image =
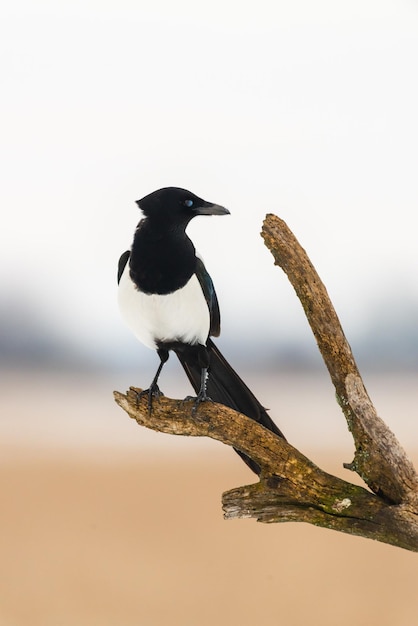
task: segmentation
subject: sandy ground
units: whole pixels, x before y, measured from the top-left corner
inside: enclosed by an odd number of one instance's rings
[[[252,474],[225,447],[210,447],[198,455],[185,450],[137,458],[131,450],[123,455],[103,453],[77,455],[70,451],[34,453],[22,447],[0,450],[1,527],[0,540],[0,626],[135,626],[284,625],[289,626],[322,625],[412,626],[418,623],[418,555],[368,540],[300,524],[263,525],[251,520],[223,521],[220,505],[221,491],[252,482]],[[340,459],[327,455],[326,465],[344,476]]]
[[[375,542],[301,524],[263,525],[251,520],[223,521],[220,503],[222,491],[252,482],[254,476],[231,450],[213,441],[169,437],[140,428],[112,401],[112,389],[125,389],[129,383],[145,379],[147,374],[99,377],[63,372],[2,370],[0,380],[0,626],[307,626],[413,626],[418,625],[418,555]],[[271,380],[253,374],[245,379],[270,409],[290,441],[322,467],[351,481],[356,476],[342,469],[342,462],[352,460],[352,442],[326,374],[281,374]],[[418,389],[416,374],[367,376],[367,386],[378,409],[413,458],[418,462],[418,430],[416,416]],[[164,392],[182,398],[184,378],[164,376]]]

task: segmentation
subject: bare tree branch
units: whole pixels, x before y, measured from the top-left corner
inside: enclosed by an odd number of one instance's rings
[[[254,421],[222,405],[207,402],[200,404],[196,414],[192,415],[192,403],[162,397],[154,401],[153,410],[149,414],[146,398],[138,398],[139,390],[132,388],[125,394],[115,392],[115,401],[138,423],[152,429],[171,434],[210,437],[238,449],[253,459],[262,469],[259,483],[234,489],[222,495],[225,518],[251,517],[263,522],[303,521],[320,526],[373,539],[418,552],[418,478],[412,464],[392,433],[378,416],[366,391],[350,348],[325,288],[306,254],[284,222],[274,215],[267,215],[262,234],[278,265],[283,268],[300,299],[337,392],[337,397],[354,438],[356,451],[353,463],[348,467],[358,473],[374,493],[324,472],[291,445]]]
[[[201,403],[195,416],[191,414],[192,403],[162,397],[154,402],[153,409],[149,414],[146,396],[138,400],[139,389],[132,388],[125,394],[115,392],[115,401],[139,424],[160,432],[177,435],[198,436],[207,436],[239,449],[257,462],[264,469],[259,483],[234,489],[223,494],[223,506],[226,519],[251,517],[266,523],[290,521],[304,521],[320,526],[378,540],[411,550],[418,551],[418,516],[407,506],[390,504],[362,487],[354,485],[323,471],[287,442],[255,422],[225,406],[214,403]]]
[[[262,235],[277,264],[285,271],[301,302],[323,358],[335,387],[338,401],[342,409],[355,442],[356,451],[354,459],[348,468],[356,471],[374,492],[395,503],[411,500],[418,506],[418,494],[417,490],[418,478],[413,466],[391,431],[378,416],[365,388],[352,353],[326,289],[304,250],[283,220],[274,215],[268,214],[263,224]]]

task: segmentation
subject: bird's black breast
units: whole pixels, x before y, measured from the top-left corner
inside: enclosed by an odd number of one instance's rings
[[[153,294],[166,295],[184,287],[196,270],[196,262],[195,249],[192,243],[185,233],[154,234],[148,231],[141,222],[135,235],[130,258],[130,276],[137,288],[147,294]]]

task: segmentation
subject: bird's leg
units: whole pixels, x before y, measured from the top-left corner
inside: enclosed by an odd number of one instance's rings
[[[196,398],[193,406],[192,413],[195,414],[197,409],[201,402],[212,401],[210,397],[207,394],[207,390],[206,388],[208,376],[209,358],[209,354],[205,346],[199,345],[198,361],[201,368],[201,373],[200,388]]]
[[[208,402],[206,401],[212,402],[211,398],[207,395],[206,388],[207,376],[208,378],[207,368],[202,368],[201,375],[201,383],[199,392],[194,401],[192,412],[193,416],[195,414],[199,405],[203,402]]]
[[[137,404],[139,399],[146,395],[148,396],[148,407],[149,413],[151,413],[152,407],[152,402],[153,396],[157,398],[164,395],[160,390],[158,386],[158,380],[164,365],[167,361],[169,357],[169,351],[163,348],[158,348],[157,352],[160,359],[160,363],[156,373],[151,383],[150,387],[146,390],[141,391],[137,396]]]

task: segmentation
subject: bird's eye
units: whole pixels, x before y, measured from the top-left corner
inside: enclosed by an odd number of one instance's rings
[[[192,207],[194,203],[193,204],[193,200],[189,199],[185,200],[183,204],[187,207],[190,208]]]

